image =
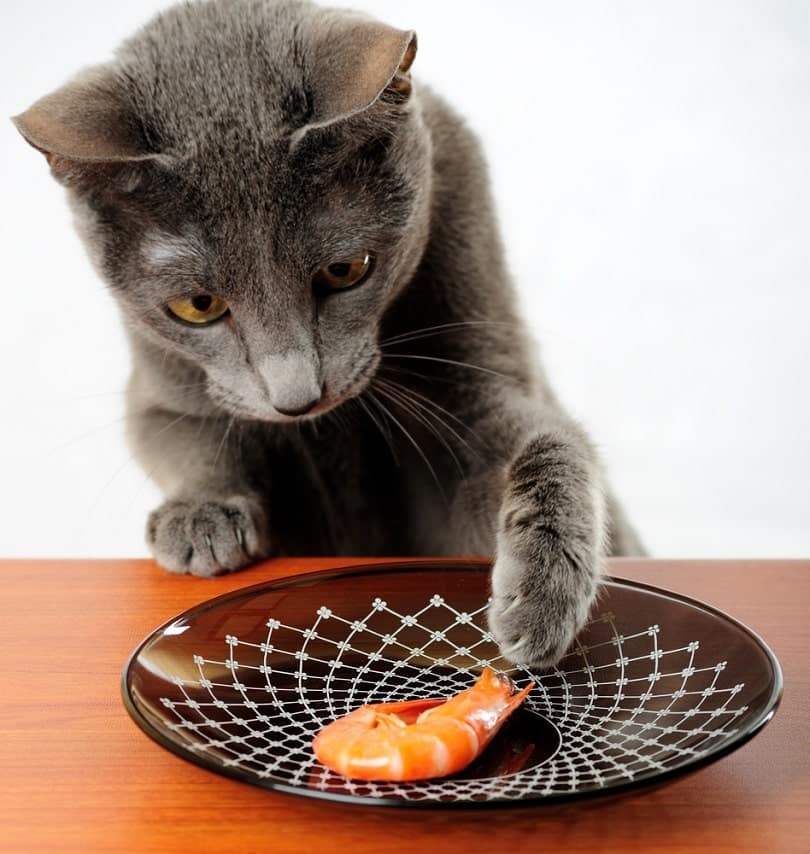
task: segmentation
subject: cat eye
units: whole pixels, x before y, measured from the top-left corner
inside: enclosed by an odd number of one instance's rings
[[[362,252],[350,258],[334,262],[319,269],[313,277],[313,287],[322,292],[345,290],[360,284],[371,274],[374,264],[374,256],[368,252]]]
[[[226,302],[218,297],[211,294],[199,294],[192,297],[178,299],[170,301],[167,305],[169,312],[184,322],[196,325],[204,325],[212,323],[225,315],[228,311],[228,306]]]

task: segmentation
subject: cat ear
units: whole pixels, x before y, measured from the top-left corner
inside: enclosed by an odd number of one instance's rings
[[[323,126],[363,111],[385,94],[400,102],[406,101],[411,91],[410,69],[416,54],[417,45],[416,34],[412,31],[403,31],[355,14],[334,11],[324,18],[312,46],[309,62],[313,102],[313,118],[308,127]]]
[[[45,155],[56,177],[60,178],[97,164],[122,164],[152,159],[157,155],[150,151],[141,126],[127,104],[123,89],[109,66],[97,66],[88,69],[62,87],[38,100],[27,111],[11,119],[26,141]]]

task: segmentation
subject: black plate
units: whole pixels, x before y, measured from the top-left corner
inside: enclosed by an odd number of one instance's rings
[[[203,603],[158,628],[133,653],[123,675],[123,696],[131,716],[148,735],[180,756],[216,772],[271,789],[314,797],[370,804],[459,804],[551,800],[614,792],[634,785],[652,783],[710,762],[746,742],[773,716],[782,692],[779,662],[763,641],[743,625],[711,607],[672,593],[623,580],[607,579],[590,622],[558,667],[544,673],[513,666],[501,658],[485,623],[489,564],[466,561],[437,561],[339,569],[260,584]],[[348,781],[319,765],[310,749],[311,739],[323,725],[365,703],[451,695],[471,685],[485,663],[508,674],[519,686],[533,680],[538,684],[521,709],[475,763],[454,777],[412,783]]]

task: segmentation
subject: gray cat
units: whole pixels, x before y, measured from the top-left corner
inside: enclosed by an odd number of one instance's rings
[[[86,71],[14,119],[25,140],[46,155],[53,174],[64,186],[94,263],[120,303],[133,354],[127,433],[137,456],[168,498],[148,519],[147,539],[159,563],[172,572],[209,576],[279,554],[496,555],[488,621],[506,657],[541,667],[557,660],[585,621],[605,554],[637,554],[641,548],[606,489],[595,450],[582,429],[562,409],[535,363],[516,306],[493,211],[485,165],[475,136],[439,97],[410,80],[416,37],[351,12],[323,9],[299,0],[209,0],[178,6],[157,16],[122,46],[112,62]]]

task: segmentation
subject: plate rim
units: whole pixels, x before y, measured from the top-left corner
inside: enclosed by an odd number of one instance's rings
[[[444,569],[489,571],[494,563],[493,559],[477,558],[412,558],[332,567],[259,582],[220,594],[188,608],[157,626],[138,643],[126,660],[120,679],[121,698],[130,717],[142,732],[162,747],[182,759],[214,773],[261,789],[330,802],[370,807],[378,806],[435,809],[466,809],[478,807],[506,808],[527,805],[553,804],[622,795],[632,790],[653,788],[698,770],[730,754],[746,744],[772,720],[782,700],[784,688],[783,671],[776,655],[764,639],[746,624],[722,610],[698,599],[659,586],[611,575],[600,575],[599,584],[640,590],[654,595],[667,597],[707,612],[729,623],[749,636],[765,655],[772,670],[771,691],[763,710],[745,731],[720,748],[700,757],[688,759],[649,778],[636,779],[586,791],[530,795],[524,798],[495,798],[488,800],[441,801],[437,800],[416,800],[343,794],[297,786],[249,775],[233,767],[224,766],[200,754],[188,750],[153,726],[137,706],[128,689],[128,680],[133,664],[145,646],[166,628],[190,616],[207,612],[227,601],[248,598],[259,591],[302,586],[308,583],[349,575],[368,575],[382,571],[405,572],[438,564]]]

